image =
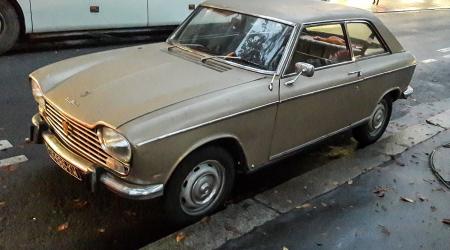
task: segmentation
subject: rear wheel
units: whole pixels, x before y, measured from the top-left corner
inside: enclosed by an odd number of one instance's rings
[[[4,53],[13,47],[19,36],[20,30],[20,25],[18,16],[14,8],[8,1],[0,0],[0,54]]]
[[[184,160],[182,162],[169,181],[167,187],[165,195],[165,209],[171,221],[181,224],[193,222],[213,212],[222,205],[233,187],[235,175],[235,168],[233,159],[227,151],[219,147],[206,147],[195,151]]]
[[[361,146],[365,146],[373,143],[377,141],[382,135],[386,129],[388,125],[391,116],[392,110],[392,100],[388,97],[384,97],[377,105],[370,119],[367,123],[362,125],[358,127],[353,130],[353,135],[355,139],[359,142]]]

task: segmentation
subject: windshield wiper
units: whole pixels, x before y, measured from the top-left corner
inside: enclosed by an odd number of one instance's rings
[[[223,59],[241,59],[240,57],[230,56],[224,55],[226,56],[210,56],[202,58],[201,61],[203,63],[205,63],[207,60],[212,59],[218,58]]]
[[[250,65],[254,66],[260,69],[261,69],[262,66],[256,63],[250,61],[241,57],[228,57],[224,59],[231,59],[243,62]]]

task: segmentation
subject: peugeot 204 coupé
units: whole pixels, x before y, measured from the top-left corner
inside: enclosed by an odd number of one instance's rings
[[[232,188],[238,170],[250,172],[284,157],[304,147],[350,128],[356,140],[362,145],[374,143],[383,133],[390,119],[393,102],[400,98],[407,98],[414,90],[409,86],[415,67],[415,57],[403,48],[394,36],[377,17],[366,11],[319,1],[278,0],[275,5],[272,0],[212,0],[202,3],[165,42],[119,49],[72,58],[37,70],[30,75],[32,90],[39,111],[32,119],[32,141],[45,144],[52,159],[63,169],[76,178],[90,183],[93,188],[99,182],[114,192],[127,198],[148,199],[163,196],[165,208],[171,218],[180,222],[192,221],[212,212],[224,203]]]

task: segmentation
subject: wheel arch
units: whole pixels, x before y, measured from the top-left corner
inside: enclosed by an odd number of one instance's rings
[[[227,151],[232,156],[234,161],[236,165],[236,171],[240,171],[245,172],[248,170],[248,165],[246,155],[243,147],[240,141],[237,136],[227,134],[223,134],[210,137],[200,140],[194,144],[187,150],[182,154],[172,167],[170,172],[167,176],[166,181],[167,183],[169,181],[180,164],[185,158],[194,152],[202,148],[212,146],[217,146],[221,147]]]
[[[391,101],[393,102],[397,100],[401,97],[401,93],[402,93],[400,88],[399,87],[395,87],[386,91],[378,101],[379,102],[384,98],[387,96],[391,97]]]

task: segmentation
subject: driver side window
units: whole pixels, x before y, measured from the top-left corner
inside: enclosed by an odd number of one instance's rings
[[[295,73],[295,63],[300,62],[308,63],[316,67],[316,68],[347,61],[351,61],[351,54],[346,37],[344,34],[344,25],[339,23],[335,24],[327,24],[308,26],[303,29],[299,37],[299,39],[286,74]]]

